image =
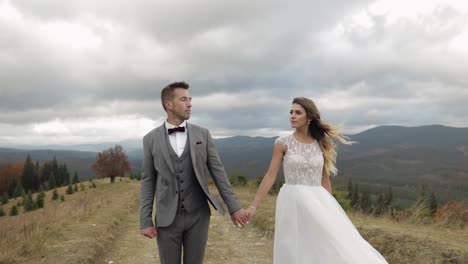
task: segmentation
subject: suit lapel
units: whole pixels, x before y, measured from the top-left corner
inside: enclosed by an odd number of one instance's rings
[[[187,144],[190,144],[190,152],[192,160],[193,166],[195,169],[196,171],[196,165],[195,167],[196,161],[196,133],[194,130],[195,128],[188,123],[187,123],[188,139],[187,137],[188,141]]]
[[[168,146],[165,124],[163,124],[163,125],[159,127],[157,135],[157,141],[159,144],[161,148],[161,151],[166,162],[172,173],[174,174],[174,170],[171,158],[170,157]]]

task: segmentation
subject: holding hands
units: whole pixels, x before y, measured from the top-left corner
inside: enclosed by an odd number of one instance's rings
[[[238,226],[239,227],[243,227],[248,224],[249,224],[249,222],[253,217],[256,212],[256,207],[255,207],[252,205],[246,209],[241,209],[235,212],[231,215],[231,219],[234,225]]]
[[[231,219],[234,225],[238,226],[239,227],[243,227],[248,223],[250,219],[250,215],[247,212],[247,211],[242,208],[237,211],[236,211],[231,215]]]

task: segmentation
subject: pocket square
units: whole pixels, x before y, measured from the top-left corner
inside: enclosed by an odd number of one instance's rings
[[[202,144],[202,141],[197,141],[196,144],[199,145],[197,144]]]

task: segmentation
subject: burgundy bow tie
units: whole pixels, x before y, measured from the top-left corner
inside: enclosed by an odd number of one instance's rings
[[[185,132],[185,128],[184,126],[180,126],[180,127],[169,128],[168,131],[168,133],[169,135],[174,133],[177,132]]]

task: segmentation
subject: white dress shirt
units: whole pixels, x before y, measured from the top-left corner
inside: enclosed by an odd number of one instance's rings
[[[182,154],[183,154],[187,140],[187,132],[186,121],[184,121],[178,126],[184,126],[185,128],[185,132],[176,132],[169,135],[168,133],[168,135],[169,141],[171,146],[174,151],[180,158]],[[169,122],[165,121],[166,130],[171,128],[175,128],[176,126],[169,123]]]

